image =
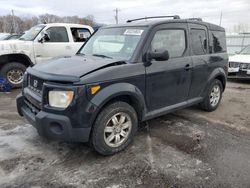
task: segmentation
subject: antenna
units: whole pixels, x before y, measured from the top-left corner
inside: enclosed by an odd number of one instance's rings
[[[220,25],[219,23],[220,27],[222,23],[222,12],[221,10],[220,21]]]

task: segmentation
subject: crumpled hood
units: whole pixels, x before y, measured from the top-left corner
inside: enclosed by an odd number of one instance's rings
[[[81,77],[89,73],[106,67],[111,65],[116,62],[114,60],[97,57],[89,57],[77,56],[73,56],[71,57],[67,57],[55,59],[51,61],[44,62],[36,65],[32,68],[40,72],[43,72],[48,74],[61,75],[72,76]]]
[[[30,47],[30,43],[31,45],[32,41],[28,41],[16,40],[3,40],[5,41],[0,41],[0,54],[2,50],[3,51],[12,51],[10,52],[20,51],[31,50],[29,49]]]
[[[236,55],[229,57],[229,62],[233,62],[244,63],[250,63],[250,55],[242,55],[238,54],[240,55]]]

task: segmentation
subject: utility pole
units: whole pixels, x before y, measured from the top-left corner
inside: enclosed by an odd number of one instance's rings
[[[117,8],[113,11],[115,11],[115,19],[117,25],[118,23],[118,16],[120,9]]]
[[[15,23],[14,10],[11,10],[12,14],[12,26],[11,33],[15,33]]]
[[[220,27],[222,23],[222,12],[221,10],[220,21],[220,25],[219,23]]]

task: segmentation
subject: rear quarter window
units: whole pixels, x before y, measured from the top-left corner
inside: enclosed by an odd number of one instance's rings
[[[219,31],[210,31],[211,35],[211,40],[212,52],[215,53],[220,53],[225,52],[227,51],[226,46],[226,39],[225,32]]]

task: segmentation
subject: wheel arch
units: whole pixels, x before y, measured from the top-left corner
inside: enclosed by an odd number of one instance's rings
[[[0,58],[0,69],[6,64],[10,63],[11,62],[17,62],[22,64],[26,66],[27,67],[32,66],[34,65],[30,58],[27,55],[19,53],[17,54],[9,54],[1,55]]]
[[[104,107],[116,101],[121,101],[126,102],[132,106],[135,110],[138,116],[139,121],[142,120],[146,113],[146,106],[143,94],[142,93],[137,87],[131,84],[127,83],[118,83],[109,86],[103,89],[94,96],[90,101],[92,104],[96,105],[98,110],[97,111],[94,118],[93,117],[93,122]]]
[[[207,84],[203,93],[203,96],[205,96],[208,89],[213,80],[217,79],[221,81],[223,87],[223,91],[225,90],[227,77],[225,70],[222,68],[218,68],[214,70],[210,75],[208,79]]]

